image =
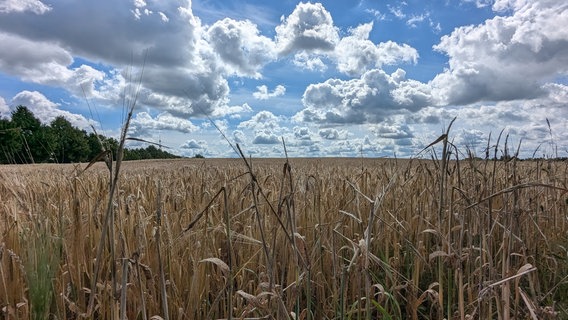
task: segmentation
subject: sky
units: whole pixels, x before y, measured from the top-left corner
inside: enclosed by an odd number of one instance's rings
[[[362,0],[317,2],[234,0],[109,0],[87,1],[61,0],[0,0],[0,117],[8,118],[17,105],[25,105],[44,123],[49,124],[56,116],[63,116],[79,128],[118,138],[129,106],[135,102],[129,136],[162,144],[180,156],[237,157],[231,145],[238,144],[248,157],[298,157],[421,157],[420,151],[443,133],[454,117],[450,138],[463,157],[467,149],[484,158],[487,146],[494,146],[501,132],[500,157],[506,136],[510,154],[519,148],[522,157],[568,157],[568,3],[564,0],[434,0],[380,1]],[[130,147],[145,146],[132,140]]]

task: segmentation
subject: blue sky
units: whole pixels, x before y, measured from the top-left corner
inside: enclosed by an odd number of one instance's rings
[[[469,147],[481,156],[491,133],[493,142],[502,129],[509,137],[509,146],[521,145],[522,155],[568,156],[568,4],[561,0],[324,1],[320,2],[208,0],[147,1],[0,0],[0,117],[8,118],[17,105],[27,105],[45,124],[62,115],[77,126],[88,130],[91,123],[103,134],[117,137],[123,120],[125,95],[129,99],[140,81],[130,136],[162,143],[183,156],[230,157],[236,156],[217,128],[233,143],[239,143],[246,154],[258,157],[283,157],[282,138],[285,142],[290,157],[351,156],[382,157],[411,157],[439,136],[454,116],[453,141],[462,151]]]

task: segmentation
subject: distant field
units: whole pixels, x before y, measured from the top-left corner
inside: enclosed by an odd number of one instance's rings
[[[244,169],[243,160],[239,158],[229,159],[223,159],[207,158],[203,159],[193,158],[181,158],[183,159],[151,160],[127,161],[123,163],[124,170],[139,169],[175,169],[180,167],[189,166],[203,165],[223,167],[228,166],[237,166]],[[411,161],[407,159],[396,159],[398,160],[379,158],[290,158],[290,163],[296,166],[331,165],[348,166],[352,166],[360,169],[362,165],[369,166],[373,166],[388,163],[394,161],[402,163]],[[55,170],[73,170],[76,164],[36,164],[23,166],[17,165],[4,165],[0,166],[0,172],[10,172],[42,170],[55,168]],[[256,165],[283,166],[287,159],[278,158],[254,158],[252,163]],[[107,170],[105,166],[104,162],[98,162],[94,168]],[[80,167],[85,168],[86,164],[81,164]]]
[[[558,319],[568,318],[568,161],[496,161],[466,160],[446,163],[422,160],[314,158],[308,159],[264,159],[189,159],[124,162],[114,199],[109,203],[109,171],[102,161],[83,172],[87,164],[0,166],[0,311],[4,317],[25,319],[33,317],[60,319],[94,318],[163,319],[221,319],[232,318],[265,319]]]

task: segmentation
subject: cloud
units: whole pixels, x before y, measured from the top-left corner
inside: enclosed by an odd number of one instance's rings
[[[215,108],[215,109],[212,115],[215,117],[231,116],[229,117],[233,118],[240,118],[242,112],[243,113],[247,113],[252,112],[252,108],[246,102],[241,105],[230,106],[226,105]]]
[[[163,22],[169,22],[169,19],[166,14],[162,12],[158,12],[158,13],[160,17]]]
[[[45,85],[66,87],[71,92],[77,95],[82,93],[81,86],[88,93],[92,92],[96,82],[104,80],[104,73],[96,70],[89,66],[83,65],[72,69],[68,67],[73,63],[73,58],[69,52],[55,44],[43,41],[33,41],[9,34],[0,32],[0,42],[11,50],[3,50],[0,54],[0,70],[26,81],[32,82]]]
[[[295,139],[300,140],[312,140],[312,136],[313,134],[308,127],[294,127],[293,130],[294,135]]]
[[[500,0],[496,0],[498,1],[492,0],[461,0],[462,2],[467,3],[475,3],[476,7],[479,8],[483,8],[489,6],[493,3],[496,2],[494,3],[503,2]],[[508,1],[510,0],[505,0]]]
[[[323,61],[321,56],[317,54],[307,53],[306,51],[302,51],[294,54],[293,64],[301,68],[306,70],[323,72],[327,70],[327,66]]]
[[[419,23],[421,23],[427,19],[431,15],[428,13],[424,13],[419,15],[413,14],[406,22],[406,23],[409,27],[416,28]]]
[[[381,138],[396,139],[407,139],[415,137],[411,129],[407,124],[392,122],[384,122],[386,123],[381,123],[370,127],[370,131],[371,131],[377,136]]]
[[[209,42],[231,73],[241,76],[260,78],[260,69],[267,63],[276,57],[275,45],[269,38],[260,35],[256,25],[247,20],[243,21],[236,21],[232,19],[227,18],[216,22],[207,30],[207,38]]]
[[[3,0],[0,3],[0,13],[9,13],[13,12],[20,13],[29,11],[37,15],[40,15],[50,11],[52,8],[49,6],[38,0]]]
[[[497,16],[477,26],[468,26],[457,28],[449,35],[445,35],[434,49],[449,56],[449,68],[431,80],[434,96],[438,97],[440,105],[463,105],[480,101],[506,101],[541,97],[546,93],[542,85],[560,75],[566,75],[568,71],[568,31],[564,26],[568,25],[568,8],[562,2],[545,0],[541,1],[521,1],[499,1],[492,6],[496,10],[513,9],[511,16]]]
[[[6,103],[4,98],[2,97],[0,97],[0,119],[2,118],[6,118],[10,117],[11,113],[9,106]]]
[[[261,100],[266,100],[270,98],[281,96],[285,94],[286,90],[286,88],[282,85],[277,85],[275,89],[271,92],[268,91],[268,87],[266,85],[262,85],[257,87],[257,91],[253,93],[254,98]]]
[[[468,149],[476,155],[480,157],[482,152],[487,143],[488,137],[488,133],[480,130],[474,129],[464,129],[461,131],[456,133],[454,139],[453,143],[458,146],[463,147]]]
[[[363,24],[349,31],[349,35],[341,39],[335,50],[335,58],[337,62],[337,67],[339,71],[352,76],[360,75],[371,68],[379,68],[385,65],[391,65],[402,62],[407,62],[416,63],[419,57],[417,50],[405,44],[401,45],[391,41],[383,42],[376,45],[369,40],[369,35],[373,27],[373,23]]]
[[[330,13],[325,9],[321,3],[306,3],[300,2],[288,17],[283,18],[282,24],[276,27],[276,41],[280,54],[285,55],[297,51],[308,51],[306,52],[321,51],[332,51],[339,39],[338,30],[333,24],[333,20]]]
[[[207,145],[206,141],[202,140],[196,141],[195,139],[191,139],[186,141],[180,146],[180,148],[185,149],[206,149]]]
[[[252,142],[252,144],[279,144],[280,142],[280,138],[274,134],[273,133],[259,132],[258,132],[254,138]]]
[[[493,4],[492,9],[497,12],[503,12],[511,10],[517,10],[521,7],[527,4],[527,0],[495,0]],[[463,1],[470,2],[475,0],[465,0]],[[486,1],[491,1],[489,0],[484,0]]]
[[[153,107],[167,111],[176,116],[181,117],[210,115],[214,113],[220,108],[226,108],[229,101],[228,95],[230,90],[227,80],[223,77],[222,73],[212,73],[208,71],[204,73],[199,73],[189,69],[183,68],[176,70],[168,70],[165,68],[146,68],[144,71],[143,87],[139,95],[140,103]]]
[[[280,137],[284,137],[292,153],[321,155],[335,154],[356,155],[361,149],[373,154],[391,155],[411,152],[416,145],[433,141],[427,133],[444,127],[456,115],[461,126],[455,141],[477,140],[478,132],[505,129],[533,146],[537,138],[548,139],[547,117],[556,141],[568,141],[565,117],[568,93],[565,85],[568,74],[568,54],[567,7],[557,0],[464,0],[450,6],[485,7],[484,16],[491,6],[497,16],[475,25],[461,27],[441,38],[434,49],[448,57],[447,68],[427,83],[411,79],[410,74],[428,75],[424,68],[409,69],[409,78],[404,70],[419,62],[418,49],[401,42],[372,40],[375,35],[373,22],[339,29],[324,6],[318,3],[300,3],[278,22],[275,9],[245,4],[236,11],[233,3],[214,4],[204,11],[205,4],[182,0],[171,2],[135,0],[123,1],[53,2],[0,0],[0,43],[11,50],[0,50],[0,71],[25,82],[63,89],[82,100],[83,90],[93,104],[113,109],[137,90],[140,75],[137,110],[143,110],[132,119],[135,134],[147,137],[156,130],[166,130],[187,153],[195,149],[200,139],[219,138],[218,132],[204,120],[197,129],[188,118],[225,117],[221,122],[214,119],[230,139],[247,146],[247,151],[260,155],[281,155]],[[371,20],[383,20],[406,29],[416,26],[441,30],[434,11],[415,11],[403,1],[379,11],[359,12]],[[246,101],[253,98],[264,100],[280,96],[268,112],[252,108]],[[68,112],[44,97],[42,118]],[[279,82],[278,77],[290,80],[291,66],[302,69],[302,79],[293,79],[295,83]],[[37,92],[22,92],[18,97],[23,101],[42,101]],[[277,86],[260,85],[250,97],[248,86],[263,78]],[[199,139],[187,140],[186,132],[200,131]],[[6,104],[0,100],[0,116],[10,114]],[[302,105],[298,105],[297,89],[309,81],[303,88]],[[223,141],[216,141],[209,146],[225,150],[227,146]],[[205,17],[204,23],[194,13],[192,6]]]
[[[431,100],[430,89],[427,85],[414,80],[406,80],[404,71],[399,69],[390,75],[381,70],[376,69],[365,72],[360,78],[350,80],[330,79],[322,83],[309,85],[305,91],[302,99],[305,109],[294,116],[295,121],[303,121],[325,123],[373,123],[383,121],[386,117],[394,114],[405,113],[409,111],[417,111],[429,105]]]
[[[251,110],[248,104],[230,105],[230,89],[227,78],[231,76],[260,78],[264,67],[279,55],[293,54],[293,63],[309,70],[325,71],[327,63],[338,63],[338,69],[347,74],[359,75],[364,71],[401,62],[415,62],[418,56],[414,48],[392,42],[374,44],[367,39],[373,24],[356,27],[348,37],[341,39],[329,12],[319,3],[299,3],[291,14],[282,20],[275,30],[275,40],[261,35],[256,25],[248,20],[221,19],[208,26],[195,16],[188,0],[179,3],[134,1],[116,3],[110,0],[82,4],[71,2],[67,5],[53,4],[49,13],[39,16],[33,14],[7,15],[0,20],[0,42],[13,49],[0,51],[0,70],[28,82],[63,88],[75,96],[82,98],[84,94],[98,104],[108,106],[118,106],[126,94],[137,93],[137,104],[184,119],[203,116],[235,116]],[[274,97],[284,94],[286,88],[280,84],[271,92],[262,86],[254,96],[259,99]],[[77,62],[75,57],[97,62],[91,66]],[[358,45],[361,51],[349,51],[349,45]],[[66,28],[59,28],[60,21],[66,21]],[[102,10],[111,5],[114,10]]]
[[[199,20],[193,16],[189,3],[179,5],[172,3],[152,3],[153,7],[146,6],[148,13],[160,11],[171,15],[170,23],[164,24],[160,16],[155,13],[138,20],[131,15],[131,10],[135,9],[138,4],[127,1],[115,2],[111,0],[102,0],[95,2],[78,2],[54,3],[50,12],[41,16],[31,15],[5,15],[0,22],[0,29],[17,36],[35,41],[41,39],[46,42],[58,44],[75,55],[116,65],[141,65],[144,59],[145,51],[148,50],[148,65],[168,63],[178,65],[185,60],[192,51],[199,35],[198,30],[201,26]],[[61,21],[65,21],[65,28],[61,28]]]
[[[179,147],[179,153],[187,157],[195,157],[197,154],[202,156],[210,154],[208,143],[204,140],[199,140],[191,139],[183,142]]]
[[[347,139],[348,135],[348,131],[346,130],[338,130],[334,128],[323,128],[318,131],[319,136],[324,139],[329,140],[343,140]]]
[[[385,20],[387,15],[378,10],[370,8],[368,8],[364,11],[374,16],[377,21]]]
[[[281,120],[270,111],[260,111],[249,120],[241,122],[238,126],[240,128],[246,128],[256,130],[279,130],[280,126],[279,121]]]
[[[300,3],[289,17],[283,20],[282,24],[276,28],[277,33],[276,41],[282,55],[294,53],[293,63],[302,68],[313,71],[324,71],[328,68],[325,60],[335,63],[340,72],[353,76],[357,76],[372,68],[380,68],[384,65],[393,65],[401,62],[416,63],[418,58],[417,50],[406,44],[400,44],[390,41],[375,44],[368,39],[374,23],[366,23],[349,30],[349,35],[340,39],[338,32],[338,28],[334,26],[331,16],[321,4]]]
[[[191,121],[174,116],[167,112],[160,113],[156,117],[152,117],[148,112],[138,112],[132,119],[130,124],[131,134],[136,137],[148,135],[153,131],[166,130],[170,130],[185,133],[190,133],[198,130],[198,127],[194,125]]]
[[[234,132],[234,139],[240,141],[240,143],[245,144],[250,141],[250,137],[252,137],[252,144],[258,145],[273,144],[277,144],[281,143],[281,138],[280,138],[287,129],[281,125],[282,118],[275,115],[272,112],[263,110],[259,112],[249,120],[241,122],[236,128],[241,129]]]
[[[547,84],[542,88],[547,92],[544,97],[536,99],[493,102],[481,102],[468,105],[441,108],[437,107],[429,107],[422,109],[418,112],[404,117],[405,121],[411,126],[414,132],[414,140],[419,140],[423,135],[418,132],[419,128],[427,128],[435,125],[439,128],[446,127],[450,120],[457,116],[456,123],[460,129],[454,129],[455,143],[464,147],[478,144],[475,151],[479,153],[486,145],[489,134],[492,134],[493,144],[500,131],[504,129],[504,134],[510,134],[511,141],[522,141],[521,150],[522,156],[529,157],[538,148],[550,155],[552,151],[551,145],[544,143],[550,140],[550,132],[552,132],[555,142],[568,141],[568,131],[564,128],[568,127],[568,121],[565,116],[568,99],[568,86],[560,84]],[[429,139],[434,139],[438,136],[432,135]],[[550,124],[550,131],[548,127],[547,118]],[[423,141],[426,145],[430,142]]]
[[[235,143],[242,144],[245,142],[246,138],[245,134],[243,131],[239,130],[234,130],[233,133],[233,138]]]
[[[226,78],[232,74],[259,77],[259,70],[271,57],[274,45],[269,39],[259,36],[255,26],[248,22],[225,20],[211,27],[210,33],[193,14],[190,1],[174,2],[116,2],[108,0],[86,3],[70,2],[65,5],[55,4],[49,14],[39,16],[27,14],[21,15],[7,14],[0,19],[0,42],[13,49],[0,51],[0,70],[26,81],[64,88],[75,96],[82,97],[84,88],[88,97],[106,105],[118,105],[124,92],[129,91],[127,86],[137,82],[143,68],[137,104],[159,109],[180,117],[219,114],[224,114],[228,106],[230,90]],[[235,59],[215,50],[221,45],[229,45],[239,41],[242,45],[240,52],[234,52]],[[75,67],[77,57],[100,63],[96,68],[84,65]],[[227,34],[230,25],[234,26],[237,37],[233,42],[225,42]],[[141,12],[138,17],[133,16],[131,10]],[[61,21],[65,21],[66,28],[60,28]]]
[[[402,7],[404,5],[406,5],[406,2],[402,2],[401,5],[396,6],[388,5],[387,6],[389,12],[397,18],[399,19],[403,19],[406,18],[406,14],[403,12]]]
[[[84,116],[59,109],[59,104],[52,102],[42,94],[36,91],[29,91],[25,90],[20,92],[12,98],[11,102],[13,106],[20,106],[18,105],[26,106],[42,123],[47,124],[51,123],[57,117],[61,116],[68,120],[72,125],[81,129],[90,130],[90,124],[96,124],[96,123],[85,118]]]

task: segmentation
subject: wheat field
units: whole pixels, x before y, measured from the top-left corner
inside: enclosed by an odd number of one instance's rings
[[[85,170],[86,165],[36,165],[0,166],[0,312],[5,319],[433,319],[557,319],[568,318],[568,162],[536,159],[532,161],[463,160],[457,161],[377,159],[184,159],[180,160],[123,162],[116,190],[110,198],[112,173],[101,161]]]

